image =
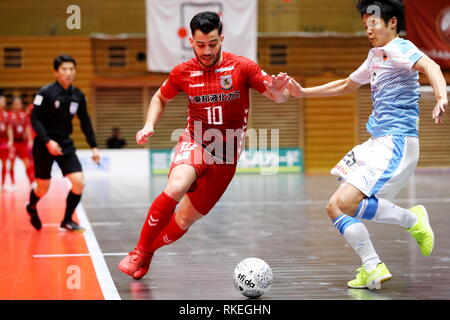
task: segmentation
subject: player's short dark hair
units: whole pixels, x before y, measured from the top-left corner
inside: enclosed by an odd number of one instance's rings
[[[66,54],[63,54],[58,56],[54,59],[53,64],[54,70],[57,71],[61,65],[65,62],[72,62],[76,68],[76,62],[74,58]]]
[[[364,14],[375,14],[370,10],[370,6],[378,6],[380,9],[380,14],[383,21],[387,24],[391,18],[396,17],[397,19],[397,32],[399,32],[405,28],[404,21],[405,21],[404,16],[404,10],[402,2],[399,0],[359,0],[357,4],[357,8],[361,14],[361,18]]]
[[[205,11],[197,14],[191,19],[190,26],[191,31],[193,36],[196,30],[199,30],[205,34],[209,33],[216,29],[218,30],[218,34],[221,35],[222,33],[222,23],[218,14],[214,12],[209,11]]]

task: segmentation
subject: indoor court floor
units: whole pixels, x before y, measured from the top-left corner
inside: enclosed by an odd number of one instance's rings
[[[263,259],[273,268],[274,280],[271,289],[260,300],[333,300],[450,299],[450,221],[448,217],[450,204],[450,170],[435,171],[422,169],[415,174],[406,188],[399,193],[396,203],[406,208],[421,203],[427,207],[436,237],[435,249],[431,257],[423,257],[416,243],[402,227],[366,222],[376,250],[391,271],[393,278],[376,291],[349,289],[345,283],[353,278],[355,269],[360,266],[360,260],[333,226],[324,209],[328,199],[338,185],[336,177],[296,174],[280,174],[273,176],[237,174],[221,200],[209,215],[192,226],[188,233],[177,242],[162,248],[155,254],[149,273],[141,280],[134,280],[117,270],[117,263],[135,246],[151,200],[161,192],[167,181],[166,175],[148,178],[114,179],[86,175],[86,187],[81,206],[76,211],[77,219],[88,229],[83,234],[58,231],[58,224],[63,214],[64,200],[70,186],[63,178],[55,178],[48,195],[37,205],[44,227],[38,232],[29,225],[24,206],[28,198],[29,186],[22,182],[17,191],[1,192],[0,199],[1,260],[0,299],[58,299],[189,300],[245,300],[233,286],[233,268],[246,257],[257,257]]]

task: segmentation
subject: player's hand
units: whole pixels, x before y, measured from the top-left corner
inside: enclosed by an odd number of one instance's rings
[[[100,155],[97,148],[92,148],[91,151],[92,151],[92,155],[91,159],[97,164],[100,164]]]
[[[63,155],[62,150],[62,149],[59,144],[55,141],[53,140],[49,140],[46,144],[46,146],[50,154],[54,156],[58,156]]]
[[[290,95],[294,96],[292,97],[300,98],[304,96],[304,89],[295,79],[291,78],[290,78],[289,82],[287,86],[287,87],[289,91]]]
[[[286,73],[280,73],[277,75],[272,75],[271,78],[272,78],[270,82],[266,80],[265,79],[264,84],[267,90],[272,93],[282,93],[287,86],[288,83],[290,78]]]
[[[448,105],[448,100],[446,99],[442,99],[438,101],[434,109],[433,108],[432,116],[435,121],[435,124],[442,124],[444,123],[443,118],[445,111],[445,110]]]
[[[144,128],[137,132],[136,137],[136,142],[140,145],[145,143],[148,142],[148,138],[152,136],[154,133],[154,132],[153,128],[148,128],[144,127]]]
[[[277,75],[272,75],[270,82],[268,81],[264,81],[264,84],[266,88],[266,90],[270,95],[271,98],[276,102],[282,103],[283,102],[287,101],[289,97],[289,94],[287,90],[287,85],[289,81],[290,77],[285,73],[280,73]]]

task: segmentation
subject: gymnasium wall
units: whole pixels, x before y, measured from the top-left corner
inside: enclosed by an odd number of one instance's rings
[[[102,1],[79,1],[77,5],[86,9],[83,30],[68,32],[62,27],[66,20],[57,18],[61,8],[65,8],[70,2],[41,1],[38,7],[35,1],[24,0],[17,4],[0,2],[0,87],[11,101],[13,95],[21,95],[26,103],[31,101],[38,88],[52,81],[52,59],[62,52],[73,55],[78,61],[77,79],[75,84],[85,92],[100,146],[104,147],[112,127],[121,127],[129,148],[141,148],[134,141],[135,132],[142,126],[150,98],[168,75],[161,73],[149,73],[146,69],[146,46],[143,1],[129,0],[126,6],[120,0]],[[259,14],[258,61],[265,71],[272,74],[287,72],[305,86],[318,85],[332,80],[346,77],[364,61],[370,46],[366,36],[346,33],[360,30],[360,19],[354,11],[354,0],[333,1],[317,0],[289,1],[259,1]],[[299,147],[304,149],[306,171],[310,173],[325,173],[352,146],[366,139],[365,122],[371,111],[370,93],[368,88],[363,88],[354,94],[338,98],[290,100],[286,105],[278,105],[252,91],[252,105],[248,128],[280,129],[280,147]],[[433,105],[432,93],[422,94],[422,154],[420,166],[448,166],[450,162],[450,134],[448,125],[437,127],[432,124],[429,115]],[[170,139],[173,129],[184,127],[186,118],[186,103],[184,95],[179,95],[169,106],[157,129],[157,134],[146,148],[171,148],[174,142]],[[74,138],[78,148],[86,148],[87,144],[75,119]],[[46,20],[56,24],[53,35],[48,35]],[[91,35],[91,32],[106,32],[111,36]],[[39,15],[40,19],[30,22],[30,14]],[[338,31],[343,33],[314,33],[329,30]],[[4,22],[12,19],[19,19],[14,24]],[[427,85],[427,80],[422,76],[421,82]],[[449,84],[450,74],[447,70],[446,75]],[[125,31],[127,35],[116,35]]]
[[[58,1],[52,0],[22,0],[18,1],[0,1],[0,36],[14,35],[19,36],[87,36],[93,33],[118,34],[145,34],[145,0],[79,0],[75,1],[63,0]],[[260,33],[283,32],[322,32],[326,31],[339,32],[356,32],[361,31],[361,23],[355,8],[356,0],[258,0],[258,29]],[[66,26],[66,21],[70,14],[66,13],[67,7],[74,4],[78,5],[81,10],[82,24],[80,30],[69,30]]]

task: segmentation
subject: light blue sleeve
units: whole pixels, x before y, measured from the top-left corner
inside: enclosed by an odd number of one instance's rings
[[[391,59],[392,63],[401,68],[411,70],[418,60],[424,56],[424,53],[422,52],[410,41],[402,39],[399,39],[393,43],[393,45],[386,49],[386,53],[389,59]]]

